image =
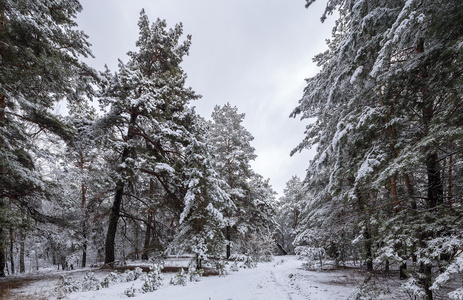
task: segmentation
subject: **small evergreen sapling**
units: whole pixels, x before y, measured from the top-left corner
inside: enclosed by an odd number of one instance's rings
[[[171,278],[170,283],[172,285],[180,285],[185,286],[187,283],[187,276],[185,273],[183,268],[181,268],[177,274],[176,273],[175,277]]]
[[[81,286],[81,290],[84,291],[93,291],[98,290],[101,288],[101,284],[99,280],[95,277],[95,273],[93,272],[87,271],[82,281]]]
[[[202,269],[198,269],[194,263],[193,263],[191,264],[190,264],[188,272],[190,281],[193,282],[199,282],[204,272],[204,270]]]
[[[124,294],[128,297],[135,297],[136,291],[136,290],[133,285],[131,287],[127,288],[124,292]]]
[[[162,271],[163,266],[160,264],[153,263],[150,267],[150,272],[149,272],[142,277],[142,281],[144,281],[144,283],[141,289],[145,293],[152,292],[158,289],[162,284],[161,269]]]

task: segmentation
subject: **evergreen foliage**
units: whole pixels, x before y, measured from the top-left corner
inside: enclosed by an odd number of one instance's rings
[[[50,159],[52,155],[45,150],[57,144],[56,140],[71,141],[73,134],[72,128],[66,125],[62,118],[53,112],[54,106],[58,101],[79,102],[84,94],[91,96],[93,90],[89,84],[93,81],[94,71],[79,61],[79,57],[91,55],[86,35],[82,32],[74,29],[77,25],[74,20],[76,15],[82,8],[78,1],[12,1],[6,0],[0,2],[0,57],[2,66],[0,70],[0,150],[0,203],[7,197],[10,204],[0,209],[0,215],[9,216],[11,211],[23,216],[27,215],[41,222],[66,223],[59,219],[45,214],[42,202],[56,201],[55,186],[41,173],[37,161]],[[10,228],[10,242],[13,243],[14,232],[21,226],[22,222],[13,222],[14,218],[6,217],[4,222],[0,223],[0,240],[4,242],[0,246],[0,276],[4,276],[6,228]]]
[[[253,172],[249,163],[256,158],[255,150],[250,143],[254,138],[242,124],[246,114],[238,113],[238,108],[227,103],[223,107],[217,106],[213,110],[209,141],[213,146],[214,160],[214,167],[220,176],[227,184],[227,190],[234,205],[224,209],[225,223],[225,237],[227,241],[226,258],[230,258],[232,245],[235,253],[241,254],[246,253],[250,255],[251,250],[250,238],[256,231],[261,238],[269,228],[275,224],[272,218],[273,210],[274,193],[268,181]]]
[[[307,129],[305,139],[293,152],[317,145],[317,153],[310,166],[305,181],[307,192],[295,244],[323,248],[334,258],[343,260],[360,254],[368,269],[373,270],[373,261],[389,266],[390,262],[399,263],[402,278],[416,272],[419,280],[411,281],[419,285],[425,298],[433,300],[434,278],[456,258],[462,246],[451,242],[461,238],[461,210],[457,199],[461,199],[459,176],[461,157],[462,104],[461,77],[463,67],[461,54],[462,30],[462,1],[447,1],[441,5],[433,1],[353,1],[329,1],[322,20],[336,9],[339,14],[327,51],[314,59],[323,68],[315,77],[308,79],[304,95],[291,115],[317,119]],[[418,268],[406,271],[408,259],[418,260]],[[307,1],[308,7],[314,1]]]

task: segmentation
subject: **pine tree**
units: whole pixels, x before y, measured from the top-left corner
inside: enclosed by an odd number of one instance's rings
[[[273,208],[274,193],[267,181],[253,171],[250,166],[250,162],[256,158],[255,149],[251,146],[251,142],[254,138],[242,124],[245,114],[238,113],[238,108],[227,103],[222,107],[216,106],[212,114],[210,141],[213,147],[214,159],[214,167],[220,176],[228,184],[228,191],[235,207],[224,212],[226,222],[225,235],[227,241],[226,258],[231,256],[232,240],[236,244],[235,251],[249,252],[245,242],[251,233],[264,232],[264,228],[268,228],[274,223],[271,219]]]
[[[227,186],[225,181],[221,179],[213,167],[213,149],[208,143],[208,132],[206,122],[198,116],[193,122],[192,133],[188,144],[184,150],[184,157],[182,169],[183,185],[186,192],[184,198],[184,208],[180,216],[179,223],[179,228],[174,240],[170,247],[172,250],[181,251],[189,251],[196,255],[197,263],[196,267],[201,268],[201,261],[209,257],[222,257],[225,241],[223,233],[226,223],[224,216],[224,212],[234,209],[234,205],[227,191]]]
[[[99,122],[99,127],[114,132],[113,146],[119,156],[115,173],[115,195],[110,213],[105,248],[105,263],[114,263],[114,249],[117,227],[122,201],[128,190],[140,173],[151,176],[162,185],[171,203],[180,211],[184,205],[175,184],[175,165],[181,154],[182,149],[186,144],[185,138],[188,134],[186,128],[190,118],[186,105],[198,96],[189,88],[184,87],[186,76],[180,66],[184,55],[188,54],[191,39],[188,35],[185,41],[179,42],[183,31],[181,23],[168,31],[166,21],[158,20],[151,24],[143,10],[138,23],[140,34],[137,44],[138,51],[128,53],[130,58],[127,64],[120,62],[118,72],[113,75],[107,71],[104,75],[105,79],[102,85],[101,104],[109,108],[108,112]]]
[[[82,8],[77,0],[60,1],[13,1],[5,0],[0,3],[0,39],[2,43],[0,54],[2,65],[0,72],[0,150],[2,154],[0,158],[0,198],[7,197],[17,205],[27,209],[32,217],[41,219],[40,213],[26,197],[43,192],[46,185],[35,167],[33,155],[35,148],[32,138],[43,132],[51,133],[65,140],[70,140],[73,131],[64,125],[61,119],[53,114],[54,105],[60,100],[78,101],[81,92],[90,92],[89,79],[93,72],[78,60],[79,56],[91,55],[86,37],[83,32],[74,29],[76,15]],[[0,247],[0,275],[3,275],[3,251],[4,247]],[[2,228],[7,224],[0,224]],[[6,233],[2,233],[1,240]]]
[[[309,81],[303,97],[292,115],[318,119],[308,129],[306,138],[294,151],[317,145],[317,154],[310,167],[306,180],[313,197],[304,210],[305,219],[297,240],[306,242],[312,229],[324,230],[336,228],[341,216],[354,228],[354,236],[358,234],[363,246],[364,259],[369,269],[373,268],[372,259],[380,255],[387,266],[390,258],[402,263],[410,257],[419,257],[420,284],[427,298],[432,299],[432,285],[434,265],[443,257],[451,255],[455,248],[435,249],[436,241],[448,236],[450,240],[455,238],[455,229],[462,226],[457,220],[460,211],[444,209],[455,195],[453,176],[458,169],[455,164],[460,158],[458,146],[461,142],[461,94],[459,74],[461,74],[461,52],[459,47],[462,37],[461,24],[461,2],[449,1],[440,6],[431,1],[331,1],[322,19],[337,9],[339,14],[328,51],[317,56],[316,61],[324,69]],[[387,248],[393,249],[394,256],[383,256]],[[443,218],[453,226],[442,226]],[[318,211],[323,213],[324,222],[320,222]],[[382,245],[375,254],[374,244]],[[336,230],[342,234],[343,228]],[[308,6],[314,1],[307,1]]]
[[[291,253],[294,254],[293,242],[295,237],[296,231],[295,231],[301,221],[301,215],[302,205],[304,201],[304,190],[302,181],[298,176],[294,176],[286,183],[286,187],[284,190],[284,195],[279,199],[277,215],[278,222],[277,233],[277,239],[279,250],[285,254]]]

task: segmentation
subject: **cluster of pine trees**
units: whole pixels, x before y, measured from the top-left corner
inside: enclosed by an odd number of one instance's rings
[[[268,182],[250,168],[250,163],[256,156],[250,144],[253,137],[242,125],[244,116],[229,104],[215,107],[211,121],[207,121],[196,113],[190,102],[201,97],[185,85],[186,75],[180,65],[191,44],[190,36],[184,37],[181,23],[170,30],[162,19],[151,23],[143,10],[140,16],[137,50],[128,53],[128,62],[120,61],[118,71],[97,72],[82,62],[80,58],[92,55],[86,34],[76,29],[75,16],[83,9],[77,0],[1,0],[0,5],[0,235],[0,276],[21,272],[45,262],[67,268],[104,262],[108,264],[128,258],[146,259],[156,253],[194,253],[200,258],[211,256],[229,257],[234,253],[258,256],[266,256],[272,221],[274,193]],[[57,112],[56,104],[66,102],[69,112],[65,117]],[[101,111],[95,109],[92,103],[99,103]]]
[[[304,183],[296,190],[297,180],[290,181],[284,197],[293,216],[295,245],[310,247],[324,247],[328,255],[338,262],[362,258],[368,270],[387,269],[393,264],[400,269],[400,274],[416,297],[432,300],[442,286],[463,271],[463,204],[463,5],[461,0],[432,1],[423,0],[329,0],[322,21],[335,11],[338,16],[331,39],[327,41],[328,50],[316,56],[314,60],[322,70],[308,81],[303,96],[291,116],[314,120],[307,128],[305,138],[293,152],[316,146],[316,157],[311,161]],[[463,291],[461,287],[450,294],[453,298],[462,299]],[[310,6],[316,0],[306,0],[306,7]]]

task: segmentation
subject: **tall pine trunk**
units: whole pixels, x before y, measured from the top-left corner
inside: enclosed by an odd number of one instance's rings
[[[84,242],[83,240],[82,251],[82,260],[81,267],[86,267],[87,255],[87,246],[88,248],[87,241],[87,235],[85,227],[84,229],[83,236]]]
[[[105,244],[105,264],[112,264],[115,260],[115,240],[117,229],[117,227],[120,211],[124,189],[124,183],[120,182],[116,191],[114,198],[113,205],[112,205],[109,218],[107,234]]]
[[[9,248],[10,256],[11,274],[14,274],[15,272],[14,255],[14,233],[13,228],[11,225],[9,230],[10,236],[10,250]]]
[[[368,271],[373,271],[373,260],[372,239],[369,219],[369,215],[367,211],[367,207],[368,203],[366,203],[365,198],[362,194],[363,193],[356,188],[356,192],[358,200],[359,213],[359,217],[364,219],[364,223],[365,223],[363,231],[364,245],[364,251],[366,267]]]
[[[20,237],[20,244],[19,261],[19,265],[20,273],[25,273],[25,241],[26,237],[24,232],[21,232]],[[25,222],[25,220],[22,221]]]
[[[439,205],[443,204],[443,187],[442,183],[441,174],[437,153],[433,153],[428,155],[426,159],[426,165],[428,181],[427,192],[428,208],[433,208]]]
[[[150,247],[151,241],[151,230],[152,218],[152,214],[153,213],[149,212],[147,218],[147,223],[146,227],[144,243],[144,247],[142,255],[142,260],[148,260]]]
[[[6,266],[6,258],[4,244],[2,241],[3,241],[4,230],[0,226],[0,277],[4,277],[6,276],[4,270]]]
[[[116,188],[113,204],[111,208],[108,225],[108,227],[105,244],[105,264],[112,264],[115,260],[115,239],[117,231],[117,226],[120,214],[120,210],[123,196],[124,192],[125,184],[124,179],[119,179]],[[128,142],[134,138],[135,134],[135,130],[136,120],[138,116],[138,109],[133,108],[131,114],[130,121],[128,126],[127,135],[124,141]],[[129,146],[125,146],[121,158],[121,163],[125,163],[126,159],[130,157],[131,152]],[[124,171],[121,167],[119,170],[121,176]],[[120,177],[122,178],[125,176]]]
[[[228,224],[226,227],[226,233],[225,235],[227,243],[226,248],[226,259],[229,259],[231,255],[231,233],[230,235],[231,228]]]

